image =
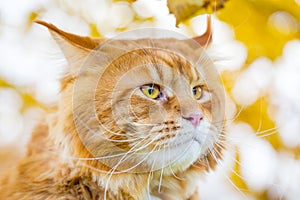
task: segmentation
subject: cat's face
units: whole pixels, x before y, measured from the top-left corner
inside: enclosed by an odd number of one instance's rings
[[[149,163],[148,167],[157,168],[168,166],[184,168],[192,164],[197,159],[207,153],[208,149],[212,149],[215,142],[218,137],[219,129],[214,126],[212,118],[212,98],[219,98],[210,89],[203,74],[201,75],[197,68],[180,56],[168,51],[159,49],[144,49],[133,51],[119,58],[109,66],[103,74],[95,92],[96,108],[98,119],[103,126],[112,131],[106,135],[114,144],[125,151],[123,152],[133,151],[129,155],[129,162],[136,159],[133,163],[144,162]],[[120,141],[125,141],[120,145]]]
[[[166,171],[184,170],[197,161],[205,158],[213,150],[222,130],[224,110],[223,105],[223,91],[216,74],[213,70],[213,64],[209,60],[201,47],[198,48],[186,43],[186,41],[173,39],[146,39],[142,40],[123,40],[106,44],[102,43],[100,47],[84,55],[85,62],[80,62],[81,68],[76,75],[76,80],[72,82],[73,93],[73,109],[74,121],[81,141],[89,152],[102,163],[120,172],[125,171],[143,172],[166,168]],[[79,55],[86,53],[82,51]],[[191,60],[186,57],[195,58]]]

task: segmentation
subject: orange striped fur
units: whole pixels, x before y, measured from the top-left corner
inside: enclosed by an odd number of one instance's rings
[[[212,136],[207,133],[207,141],[201,134],[211,128],[213,116],[219,114],[212,105],[220,104],[222,109],[221,89],[218,87],[213,91],[206,90],[207,85],[203,81],[204,77],[183,57],[166,49],[171,46],[177,45],[180,50],[187,51],[191,48],[182,41],[170,38],[152,40],[152,45],[156,45],[160,48],[139,48],[123,54],[107,64],[101,74],[92,65],[98,66],[99,62],[96,52],[94,57],[89,57],[98,45],[105,43],[105,39],[95,39],[69,34],[46,22],[37,22],[47,27],[60,47],[67,60],[69,65],[64,76],[61,80],[62,88],[57,110],[47,116],[47,120],[43,121],[37,126],[27,147],[27,153],[17,166],[8,171],[0,186],[0,199],[14,200],[21,199],[51,200],[62,199],[107,199],[111,200],[148,199],[199,199],[197,191],[197,182],[204,172],[214,168],[217,162],[221,157],[222,143],[215,145],[219,141],[214,138],[222,133],[222,127]],[[139,84],[153,83],[161,85],[161,100],[150,99],[143,94],[139,88]],[[209,99],[203,102],[194,99],[191,90],[195,85],[200,84],[207,93],[213,97],[220,98],[213,101]],[[197,111],[205,116],[195,129],[187,117]],[[208,32],[194,40],[204,46],[211,41],[210,19]],[[132,45],[144,46],[149,43],[150,39],[140,39],[128,44],[127,49]],[[123,47],[127,40],[120,40],[115,42]],[[83,64],[91,65],[90,69],[82,70]],[[212,63],[205,61],[201,64],[211,67]],[[217,154],[210,154],[214,149]]]

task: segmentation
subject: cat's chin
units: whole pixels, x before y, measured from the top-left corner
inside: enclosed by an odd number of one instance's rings
[[[201,157],[203,157],[208,148],[207,146],[203,146],[200,142],[195,139],[194,139],[189,140],[189,141],[181,143],[177,145],[171,146],[162,150],[158,151],[152,153],[147,160],[147,165],[152,166],[152,170],[159,170],[164,169],[164,174],[172,173],[180,171],[183,171],[190,167],[191,165]]]

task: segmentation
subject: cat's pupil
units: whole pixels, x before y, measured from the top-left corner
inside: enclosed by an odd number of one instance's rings
[[[193,90],[193,94],[196,95],[197,91],[196,87],[195,87],[191,90]]]
[[[151,86],[149,86],[148,91],[148,92],[151,96],[153,93],[153,87]]]

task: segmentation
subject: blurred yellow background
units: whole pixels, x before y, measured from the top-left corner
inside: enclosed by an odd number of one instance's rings
[[[175,15],[169,13],[166,0],[109,1],[83,0],[53,0],[31,1],[12,0],[0,2],[0,156],[10,155],[4,150],[9,146],[24,146],[33,127],[48,108],[54,105],[58,97],[59,87],[58,79],[66,63],[57,47],[45,29],[33,23],[35,19],[40,19],[54,24],[64,30],[77,34],[98,37],[111,37],[123,31],[144,27],[159,27],[179,32],[189,36],[199,35],[206,30],[206,12],[212,13],[213,33],[213,42],[208,51],[209,55],[217,58],[216,65],[223,79],[228,95],[228,148],[222,162],[216,172],[208,174],[205,180],[200,182],[199,187],[203,199],[225,200],[244,199],[279,199],[298,200],[300,196],[300,42],[300,0],[227,0],[223,8],[215,11],[213,6],[204,9],[201,1],[170,0],[168,6],[184,6],[184,13],[177,13],[177,27]],[[221,1],[208,1],[219,5]]]

